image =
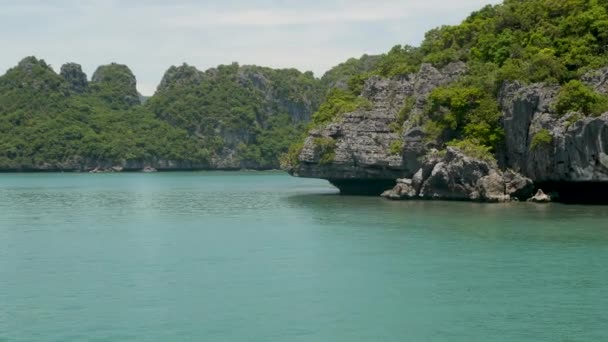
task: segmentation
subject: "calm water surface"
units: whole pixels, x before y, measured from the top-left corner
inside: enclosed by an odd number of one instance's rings
[[[375,198],[341,197],[324,181],[297,179],[278,173],[167,173],[151,174],[0,174],[0,341],[478,341],[606,341],[608,337],[608,207],[516,204],[500,205],[430,202],[390,202]]]

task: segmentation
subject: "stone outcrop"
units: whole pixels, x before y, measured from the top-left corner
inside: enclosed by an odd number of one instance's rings
[[[524,200],[532,195],[534,188],[532,181],[510,170],[503,172],[494,163],[467,156],[456,148],[448,147],[444,157],[435,156],[427,157],[422,166],[416,173],[412,179],[400,179],[394,188],[383,193],[382,196],[391,199],[413,199],[479,201],[488,202],[507,202],[513,200]]]
[[[504,85],[499,97],[504,113],[504,127],[506,139],[503,164],[526,175],[538,183],[549,182],[608,182],[608,113],[595,117],[584,117],[577,113],[570,113],[561,117],[552,110],[552,105],[560,87],[538,84],[524,86],[516,82]],[[591,86],[600,91],[606,91],[605,80],[608,74],[608,68],[595,72],[583,78]],[[534,137],[542,131],[547,132],[551,135],[550,142],[533,145]]]
[[[505,144],[497,151],[498,167],[493,167],[461,158],[436,163],[431,169],[423,158],[433,147],[441,147],[442,141],[427,141],[420,118],[428,94],[437,86],[446,85],[458,78],[465,70],[465,65],[454,63],[440,70],[424,64],[419,72],[402,78],[384,79],[376,76],[366,80],[362,96],[372,102],[372,107],[348,113],[326,126],[311,131],[299,156],[299,165],[291,170],[293,175],[327,179],[341,189],[343,193],[357,193],[359,188],[365,193],[380,193],[391,181],[398,184],[384,195],[390,198],[433,198],[463,200],[503,201],[515,198],[524,200],[531,196],[532,186],[530,180],[564,199],[583,189],[608,189],[608,113],[594,117],[586,117],[579,113],[557,114],[553,107],[560,90],[559,86],[539,83],[526,85],[516,82],[506,82],[498,94],[499,105],[503,113],[502,123],[505,134]],[[581,80],[596,91],[608,94],[608,67],[586,74]],[[396,115],[404,100],[412,97],[414,105],[399,134],[394,129]],[[318,153],[317,143],[324,139],[334,139],[333,159],[329,162]],[[394,153],[394,146],[401,147],[401,153]],[[452,150],[447,156],[456,156]]]
[[[157,91],[165,91],[173,87],[184,87],[196,86],[200,85],[203,80],[206,74],[195,67],[185,63],[180,66],[171,66],[165,73],[158,87]]]
[[[539,189],[534,196],[533,196],[527,200],[528,202],[541,203],[548,203],[552,201],[552,200],[551,196],[546,194],[540,189]]]
[[[129,107],[140,104],[140,95],[137,90],[136,85],[136,77],[126,65],[114,63],[108,65],[104,65],[97,68],[92,77],[91,82],[91,87],[102,97],[112,102],[113,106]]]
[[[345,192],[356,192],[359,188],[366,194],[373,193],[380,194],[400,178],[411,178],[421,166],[420,158],[425,155],[429,147],[424,138],[424,133],[421,128],[409,121],[405,121],[402,134],[394,126],[398,113],[408,98],[416,99],[413,110],[414,115],[422,111],[424,100],[432,90],[439,86],[446,85],[456,80],[466,69],[464,63],[452,63],[440,70],[424,63],[418,73],[394,79],[372,77],[365,82],[361,96],[371,102],[371,108],[363,108],[347,114],[325,127],[314,129],[309,133],[299,157],[299,165],[289,171],[295,176],[327,179]],[[334,143],[333,158],[329,162],[319,155],[317,145],[318,141],[332,139]],[[395,153],[391,147],[404,141],[402,153]]]
[[[87,76],[82,70],[81,65],[74,63],[67,63],[61,66],[60,72],[60,76],[64,78],[68,84],[70,91],[77,94],[85,93],[89,90]]]

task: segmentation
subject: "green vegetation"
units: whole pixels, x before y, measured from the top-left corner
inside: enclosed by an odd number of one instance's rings
[[[403,153],[403,147],[404,149],[403,143],[401,140],[397,140],[390,143],[389,152],[392,155],[399,155]]]
[[[365,98],[356,96],[351,92],[337,88],[333,88],[329,93],[326,101],[320,106],[318,111],[312,116],[312,123],[313,127],[323,125],[332,122],[341,115],[350,112],[352,112],[358,109],[371,109],[372,104]]]
[[[208,155],[207,151],[190,138],[186,131],[174,128],[138,107],[132,110],[119,110],[111,108],[103,99],[92,94],[74,95],[70,94],[65,80],[58,75],[43,61],[29,56],[0,78],[0,168],[5,169],[69,168],[93,160],[110,163],[125,160],[149,160],[153,159],[186,160],[205,162]]]
[[[550,146],[553,140],[553,136],[552,136],[551,132],[546,129],[542,129],[535,133],[535,134],[532,139],[530,147],[531,150],[535,150],[540,147],[546,146]]]
[[[326,123],[341,113],[355,108],[354,102],[360,94],[365,80],[374,75],[385,77],[399,77],[418,71],[422,63],[429,63],[439,68],[457,60],[467,64],[467,74],[454,84],[436,89],[429,96],[425,110],[418,119],[423,126],[429,140],[441,144],[454,140],[463,140],[465,145],[480,144],[480,149],[495,152],[505,138],[501,126],[501,113],[497,104],[497,94],[504,81],[516,80],[525,84],[537,82],[564,85],[556,105],[557,112],[564,114],[571,111],[579,111],[586,115],[596,115],[608,111],[608,97],[596,93],[577,80],[587,72],[608,65],[608,0],[566,0],[562,1],[546,0],[505,0],[503,4],[487,6],[473,13],[459,25],[439,27],[428,32],[419,47],[397,45],[375,61],[374,66],[350,77],[348,92],[335,96],[329,96],[326,103],[322,105],[317,123]],[[406,103],[391,128],[398,133],[411,112],[411,104]]]
[[[403,124],[409,119],[411,118],[412,113],[416,100],[414,97],[409,97],[405,99],[405,100],[402,108],[398,111],[396,121],[391,124],[390,127],[393,132],[401,133],[403,128]]]
[[[447,146],[454,147],[458,149],[466,155],[473,158],[485,161],[491,164],[496,164],[496,160],[493,155],[490,148],[483,145],[478,141],[469,139],[463,140],[455,140],[447,143]]]
[[[160,160],[171,161],[187,167],[212,167],[213,158],[223,159],[227,154],[236,155],[237,167],[275,168],[279,166],[278,158],[301,133],[323,96],[323,89],[311,73],[301,73],[295,70],[277,70],[256,67],[222,66],[204,73],[190,67],[173,67],[155,95],[142,105],[136,89],[135,77],[125,65],[113,64],[98,68],[88,85],[78,65],[70,64],[60,76],[42,60],[29,56],[0,78],[0,169],[70,169],[88,166],[121,164],[127,162],[154,162]]]
[[[374,76],[398,78],[419,70],[422,63],[430,63],[439,69],[456,60],[467,64],[467,73],[455,83],[432,90],[423,110],[411,116],[416,99],[407,98],[391,128],[399,133],[404,124],[421,124],[429,138],[441,149],[448,143],[480,156],[495,152],[504,141],[496,95],[505,81],[514,80],[524,83],[543,82],[562,86],[555,105],[556,112],[563,116],[574,111],[586,116],[608,112],[608,96],[599,94],[578,81],[586,72],[608,65],[608,0],[505,0],[501,5],[489,5],[472,14],[459,25],[439,27],[428,32],[419,47],[397,45],[385,54],[351,59],[329,71],[319,81],[309,72],[303,73],[293,69],[276,70],[253,66],[225,65],[203,72],[185,64],[168,70],[155,95],[143,102],[135,87],[135,77],[125,65],[114,64],[99,67],[89,83],[76,64],[65,65],[60,76],[46,63],[33,57],[26,58],[0,78],[0,169],[68,168],[81,165],[167,160],[189,165],[211,165],[217,161],[228,160],[236,167],[270,168],[279,166],[278,156],[286,152],[283,163],[295,165],[302,142],[302,131],[331,123],[344,114],[359,109],[372,109],[372,104],[361,95],[366,80]],[[323,150],[323,162],[334,159],[330,141],[316,141]],[[546,136],[541,136],[535,146],[546,142]],[[392,153],[399,149],[396,144],[390,147]]]
[[[501,113],[495,100],[486,92],[478,87],[467,86],[460,83],[447,87],[439,87],[431,92],[425,114],[429,119],[425,126],[428,137],[433,140],[443,140],[454,138],[475,141],[491,150],[495,149],[502,140],[504,135],[499,121]]]
[[[289,148],[288,151],[280,156],[280,165],[281,169],[286,170],[295,169],[300,163],[299,159],[299,155],[304,147],[304,141],[300,141],[292,144]]]
[[[347,89],[352,85],[356,84],[358,81],[351,81],[352,78],[367,73],[375,68],[380,56],[364,55],[358,59],[352,58],[336,66],[324,74],[321,80],[326,89],[338,88],[343,89]]]
[[[571,112],[581,112],[585,115],[598,115],[608,111],[608,96],[597,93],[583,84],[583,83],[577,80],[572,80],[562,87],[559,93],[555,106],[555,110],[562,115]]]
[[[329,164],[333,162],[335,157],[335,152],[336,142],[334,139],[327,137],[318,137],[313,140],[314,145],[316,150],[319,155],[319,164]]]
[[[92,77],[90,88],[95,97],[105,102],[112,109],[116,110],[127,109],[140,104],[139,95],[136,89],[136,81],[135,77],[127,66],[113,63],[109,65],[100,66],[95,72]]]
[[[213,154],[220,155],[227,149],[235,149],[243,163],[265,167],[279,167],[279,156],[286,152],[295,137],[299,136],[310,118],[310,114],[316,110],[323,96],[324,89],[311,73],[302,73],[294,69],[278,70],[252,66],[242,66],[235,63],[201,73],[186,65],[170,69],[156,94],[148,100],[145,106],[159,118],[187,131],[198,138]]]

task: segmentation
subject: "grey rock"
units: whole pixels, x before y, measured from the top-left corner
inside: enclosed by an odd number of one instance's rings
[[[89,89],[88,83],[87,76],[82,70],[81,65],[74,63],[67,63],[61,66],[60,72],[60,76],[64,78],[68,84],[70,91],[77,94],[86,93]]]
[[[495,178],[503,179],[501,175],[499,176],[491,173],[499,173],[490,164],[484,161],[468,157],[457,149],[449,147],[445,157],[435,164],[430,175],[424,182],[420,191],[420,197],[426,199],[457,200],[465,200],[484,201],[489,200],[496,196]],[[504,185],[503,187],[498,195],[504,195]]]
[[[528,202],[541,203],[548,203],[552,201],[551,197],[543,192],[540,188],[535,195],[527,200]]]
[[[424,156],[428,150],[424,138],[424,133],[414,118],[404,123],[403,136],[394,129],[398,111],[403,107],[406,98],[413,97],[417,99],[414,112],[420,111],[426,97],[434,88],[454,82],[466,69],[464,63],[453,63],[439,70],[428,64],[422,65],[420,72],[402,77],[389,79],[376,76],[366,80],[361,96],[373,103],[371,108],[361,109],[346,114],[324,127],[311,131],[299,156],[300,165],[289,170],[291,174],[302,177],[319,178],[331,180],[355,180],[360,181],[393,180],[401,178],[412,178],[421,166],[420,158]],[[331,138],[335,140],[335,157],[331,163],[322,163],[314,145],[315,138]],[[391,144],[400,141],[406,141],[402,154],[391,154]]]
[[[413,199],[417,197],[418,193],[417,189],[415,187],[412,179],[399,179],[396,186],[392,189],[385,191],[381,196],[392,200]]]
[[[383,197],[395,200],[416,198],[432,200],[455,200],[489,202],[507,202],[513,200],[525,199],[532,195],[533,188],[532,181],[510,170],[503,173],[495,164],[467,156],[458,149],[449,147],[444,157],[434,156],[426,158],[422,167],[415,175],[413,179],[398,180],[397,184],[394,188],[383,193]]]
[[[608,113],[595,117],[585,117],[580,114],[572,113],[560,118],[551,108],[551,104],[555,99],[560,87],[538,84],[523,86],[517,82],[503,85],[499,98],[504,114],[503,122],[506,138],[504,154],[504,166],[519,172],[539,183],[548,182],[608,182]],[[599,91],[606,91],[606,82],[608,67],[586,75],[582,80]],[[536,134],[543,129],[549,131],[552,137],[551,143],[533,146],[532,142]]]

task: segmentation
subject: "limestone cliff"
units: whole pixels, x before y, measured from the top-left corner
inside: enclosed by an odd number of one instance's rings
[[[504,125],[506,140],[503,164],[521,172],[538,182],[608,182],[608,113],[595,117],[583,117],[578,113],[569,113],[563,116],[557,115],[551,106],[560,87],[538,84],[524,86],[516,82],[505,84],[499,97],[504,114]],[[600,91],[605,92],[604,81],[608,73],[608,68],[592,73],[602,77],[585,77],[589,85]],[[533,146],[533,137],[542,130],[546,130],[551,136],[550,142]]]
[[[298,157],[300,163],[289,171],[295,176],[327,179],[345,194],[378,194],[393,187],[397,179],[403,179],[394,190],[385,194],[391,198],[465,199],[491,201],[503,201],[496,196],[483,195],[484,185],[477,182],[493,173],[496,179],[503,179],[503,170],[511,169],[508,174],[531,179],[536,185],[570,198],[587,189],[606,189],[608,182],[608,114],[586,117],[579,113],[557,114],[553,106],[561,86],[541,84],[524,85],[518,82],[505,82],[498,96],[505,136],[504,143],[497,153],[498,164],[495,168],[476,167],[470,179],[460,182],[454,176],[462,171],[461,178],[467,173],[453,165],[459,152],[454,149],[448,149],[448,160],[433,163],[451,171],[442,172],[440,167],[436,172],[445,176],[421,180],[412,188],[411,181],[421,170],[425,170],[425,158],[431,149],[442,145],[437,141],[429,140],[421,124],[424,120],[415,114],[421,112],[428,94],[435,87],[453,82],[465,69],[463,64],[451,64],[440,70],[424,64],[419,72],[406,77],[389,79],[373,77],[366,81],[362,95],[374,105],[369,109],[360,109],[342,116],[326,126],[311,130]],[[588,86],[603,94],[607,92],[608,67],[585,75],[582,79]],[[394,130],[397,112],[406,98],[414,98],[413,115],[403,123],[401,135]],[[538,133],[549,135],[542,143],[535,142]],[[498,194],[526,199],[506,192],[497,191]],[[525,195],[531,195],[533,189],[525,185]],[[327,146],[331,146],[331,160],[327,160]],[[427,164],[428,178],[432,169]],[[528,181],[520,181],[523,187]]]
[[[64,78],[68,84],[70,91],[78,94],[85,93],[89,90],[89,86],[87,76],[82,70],[81,65],[74,63],[67,63],[61,66],[60,72],[60,76]]]
[[[465,63],[452,63],[440,70],[424,63],[418,73],[392,79],[387,79],[374,76],[366,81],[361,96],[371,102],[371,108],[364,108],[348,113],[326,126],[311,131],[299,156],[300,163],[290,171],[295,176],[327,179],[344,191],[350,193],[379,194],[390,187],[399,178],[410,178],[421,166],[421,158],[434,143],[425,141],[423,132],[417,121],[416,115],[412,115],[403,124],[402,133],[397,133],[401,130],[393,124],[397,122],[397,115],[407,99],[414,99],[413,113],[419,113],[424,105],[425,98],[434,88],[451,83],[466,71]],[[318,143],[321,139],[331,139],[333,147],[333,159],[329,161],[323,159],[323,152]],[[403,149],[395,153],[390,147],[396,144],[403,145]]]

